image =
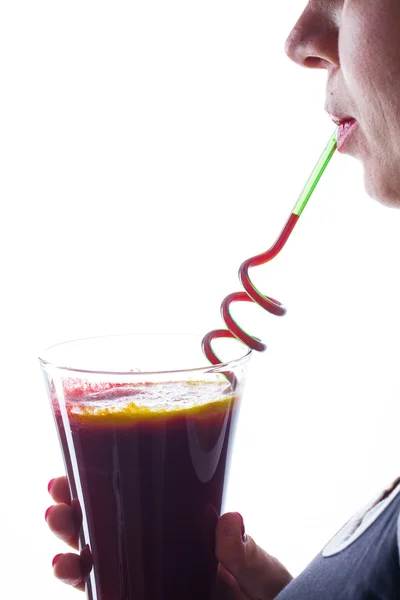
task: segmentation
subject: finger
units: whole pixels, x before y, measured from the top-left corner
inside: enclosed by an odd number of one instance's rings
[[[229,513],[221,517],[217,527],[216,538],[216,551],[218,560],[236,579],[241,590],[251,597],[273,598],[290,582],[291,576],[278,560],[268,554],[257,545],[251,537],[245,535],[243,520],[239,513]]]
[[[54,557],[53,562],[53,570],[55,577],[64,583],[70,585],[75,588],[83,591],[85,587],[85,575],[83,571],[81,558],[78,554],[68,553],[66,554],[60,554]]]
[[[239,513],[225,513],[219,520],[216,531],[216,555],[218,560],[231,574],[235,576],[243,570],[246,564],[246,554],[244,538],[245,532],[242,518]]]
[[[216,597],[219,600],[246,600],[246,598],[240,590],[237,581],[220,563],[218,571],[218,577],[216,593]]]
[[[45,519],[51,531],[58,537],[71,546],[76,549],[78,548],[78,536],[80,527],[76,520],[73,507],[69,506],[66,504],[57,504],[48,508],[45,514]]]
[[[69,486],[68,482],[67,477],[63,476],[51,480],[48,485],[48,490],[53,500],[57,503],[71,504],[71,498]]]

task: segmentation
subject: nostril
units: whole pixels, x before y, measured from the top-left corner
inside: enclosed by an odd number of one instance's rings
[[[330,14],[311,5],[315,3],[310,3],[301,16],[287,38],[285,45],[285,51],[289,58],[300,66],[316,69],[328,69],[331,65],[339,67],[338,39],[339,33],[339,26],[337,20]]]
[[[324,65],[322,64],[323,62],[320,58],[312,56],[308,56],[310,57],[305,58],[303,62],[303,65],[308,68],[312,68],[314,69],[319,68],[323,68]]]

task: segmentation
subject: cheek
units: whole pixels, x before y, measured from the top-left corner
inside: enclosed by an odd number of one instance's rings
[[[397,100],[397,119],[400,115],[400,0],[349,0],[344,6],[339,36],[339,52],[341,67],[348,91],[357,105],[368,105],[371,112],[376,108],[380,111],[394,108]]]
[[[363,13],[349,10],[343,16],[339,39],[339,49],[344,88],[344,100],[349,100],[349,105],[345,105],[360,123],[368,151],[381,157],[382,162],[393,163],[400,156],[400,35],[388,15],[384,18],[379,10],[370,9]],[[364,0],[367,6],[369,0]]]
[[[376,0],[371,5],[369,0],[363,0],[365,11],[360,11],[360,2],[354,1],[347,4],[343,12],[339,38],[339,53],[343,84],[343,103],[359,121],[361,126],[359,155],[364,165],[366,189],[371,196],[390,206],[400,206],[400,171],[398,167],[400,154],[400,36],[397,28],[384,10],[377,10]]]
[[[371,32],[367,31],[361,20],[351,13],[346,15],[344,13],[339,35],[339,52],[340,64],[347,90],[357,106],[362,98],[369,95],[369,89],[379,67],[376,54],[372,51],[371,44],[367,42],[370,38]]]

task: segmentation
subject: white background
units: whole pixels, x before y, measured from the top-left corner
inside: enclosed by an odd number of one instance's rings
[[[236,272],[243,259],[266,250],[277,236],[334,127],[323,112],[325,73],[304,71],[289,62],[283,52],[284,40],[303,2],[231,1],[44,1],[5,0],[0,15],[1,288],[0,337],[2,384],[1,433],[2,598],[74,598],[78,594],[52,579],[51,560],[64,547],[49,534],[43,516],[49,502],[47,481],[64,471],[37,357],[44,347],[73,337],[126,332],[205,332],[220,325],[219,303],[227,293],[240,289]],[[268,352],[255,356],[249,376],[226,507],[243,513],[248,532],[297,574],[352,513],[382,486],[398,475],[398,375],[400,214],[375,204],[363,191],[361,168],[351,159],[336,155],[280,258],[254,272],[257,287],[288,305],[287,317],[277,319],[252,306],[241,312],[247,329],[268,341]]]

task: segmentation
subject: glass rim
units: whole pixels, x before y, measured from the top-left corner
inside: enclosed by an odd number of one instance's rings
[[[45,358],[46,353],[54,349],[80,342],[121,338],[158,337],[187,337],[196,338],[200,341],[204,336],[192,333],[128,333],[126,334],[114,334],[84,337],[85,338],[77,338],[54,344],[44,349],[40,354],[38,358],[42,366],[48,366],[59,370],[96,375],[105,375],[136,376],[164,374],[179,374],[187,372],[220,372],[227,369],[232,369],[241,364],[245,364],[250,358],[252,354],[252,349],[247,347],[245,353],[238,357],[225,362],[214,365],[210,363],[201,367],[197,367],[180,369],[162,369],[133,371],[101,369],[86,369],[63,365]],[[245,346],[240,340],[237,340],[240,345]],[[205,356],[203,360],[208,360]]]

